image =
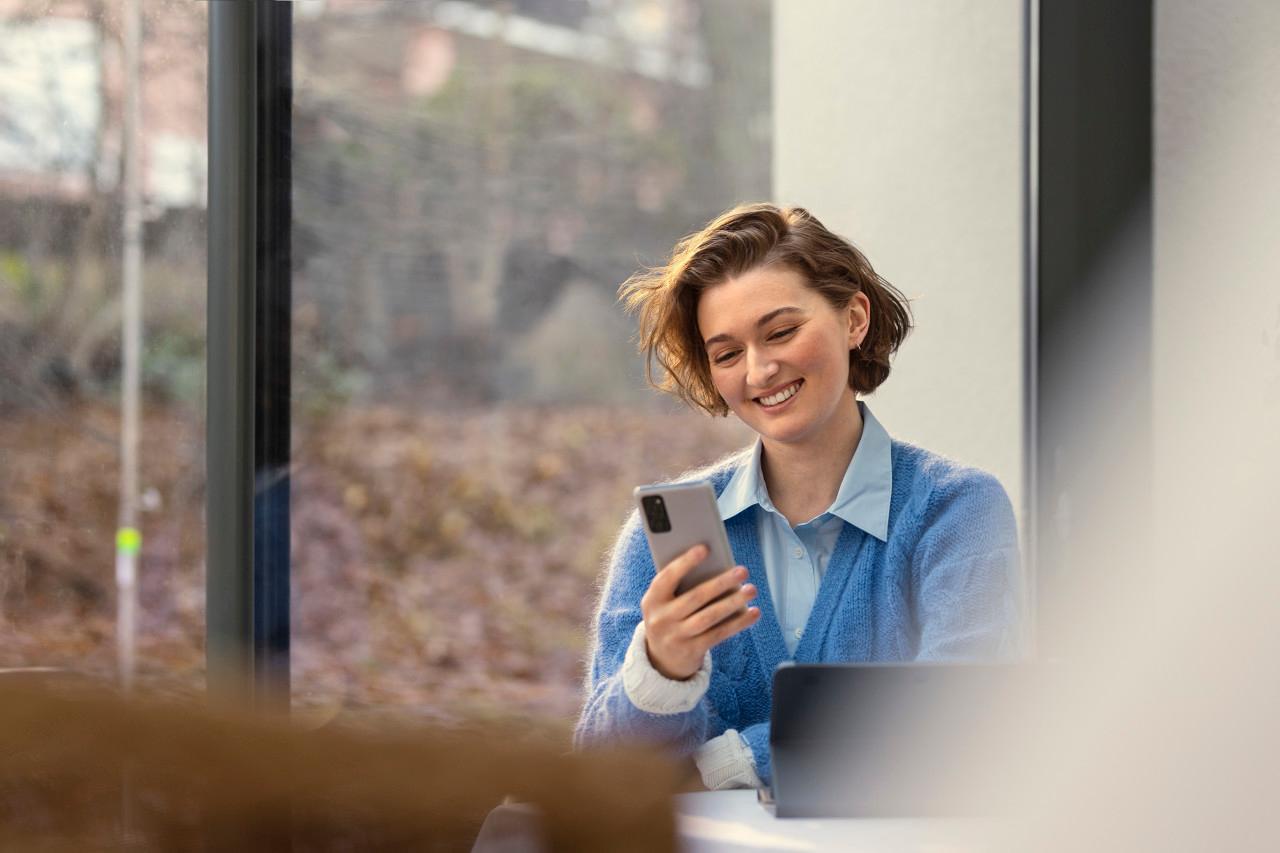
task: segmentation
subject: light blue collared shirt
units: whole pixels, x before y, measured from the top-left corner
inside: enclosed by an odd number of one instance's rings
[[[737,469],[716,502],[724,521],[757,505],[757,530],[770,590],[789,655],[793,656],[805,629],[820,583],[845,523],[886,542],[892,487],[892,458],[890,437],[863,401],[857,402],[863,422],[863,432],[832,504],[824,513],[793,527],[772,503],[762,474],[762,441],[758,438],[748,463]]]

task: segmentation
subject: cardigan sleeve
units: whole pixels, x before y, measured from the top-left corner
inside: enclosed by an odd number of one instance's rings
[[[595,623],[595,633],[585,688],[586,700],[574,732],[575,747],[642,740],[665,745],[680,755],[690,755],[710,735],[724,730],[725,726],[711,713],[705,693],[710,666],[709,660],[691,681],[701,682],[700,695],[678,700],[673,690],[666,694],[676,701],[667,707],[680,709],[663,713],[638,707],[632,696],[636,695],[637,667],[636,654],[633,650],[631,666],[627,666],[628,650],[642,633],[636,631],[642,620],[640,601],[656,572],[640,525],[638,512],[633,511],[619,536],[612,553]],[[641,702],[651,709],[661,707],[661,703],[646,702],[641,695]],[[667,686],[681,688],[683,682]]]
[[[1024,589],[1014,515],[1007,494],[994,476],[970,469],[953,476],[930,495],[922,522],[923,532],[914,551],[912,572],[915,597],[913,602],[919,629],[918,660],[1011,660],[1021,656]]]
[[[740,732],[742,740],[750,754],[753,765],[753,769],[759,783],[756,787],[770,788],[772,781],[772,775],[770,741],[770,721],[764,721],[747,727]]]
[[[710,739],[695,750],[694,759],[705,787],[711,790],[719,790],[741,788],[762,788],[764,784],[755,771],[755,760],[749,744],[736,729],[728,729],[724,733]]]

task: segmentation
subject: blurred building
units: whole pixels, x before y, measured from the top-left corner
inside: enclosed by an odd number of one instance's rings
[[[336,369],[375,371],[379,388],[397,387],[429,378],[463,398],[614,399],[642,394],[626,321],[614,305],[616,287],[641,264],[659,262],[677,238],[737,201],[768,196],[770,170],[768,73],[769,3],[734,4],[750,26],[748,39],[724,25],[727,10],[712,0],[374,4],[331,0],[298,5],[295,20],[295,254],[304,339],[325,340]],[[566,370],[584,363],[561,344],[587,328],[602,332],[587,348],[598,370]]]
[[[13,197],[47,196],[69,203],[85,203],[91,194],[115,192],[121,177],[122,118],[125,80],[120,33],[121,3],[79,0],[40,4],[15,0],[0,0],[0,190]],[[153,220],[166,210],[205,206],[206,143],[205,138],[205,15],[202,5],[145,2],[142,71],[143,194]]]

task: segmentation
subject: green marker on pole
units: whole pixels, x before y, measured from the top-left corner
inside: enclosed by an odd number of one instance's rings
[[[142,539],[140,531],[135,528],[129,527],[125,527],[118,530],[116,537],[116,546],[118,554],[137,555],[140,551]]]

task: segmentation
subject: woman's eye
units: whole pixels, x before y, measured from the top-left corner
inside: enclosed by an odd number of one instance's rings
[[[795,332],[798,327],[791,327],[777,331],[770,335],[768,339],[772,341],[775,340],[781,340]]]
[[[729,362],[736,355],[736,351],[727,351],[719,354],[713,359],[715,364],[724,364]]]

